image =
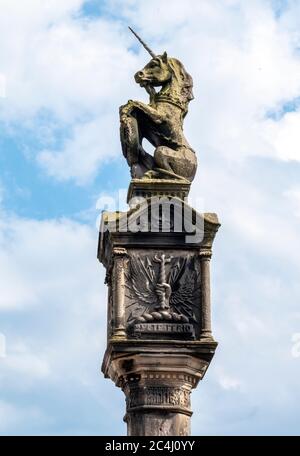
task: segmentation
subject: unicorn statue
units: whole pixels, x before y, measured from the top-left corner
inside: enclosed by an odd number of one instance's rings
[[[129,26],[131,31],[151,56],[150,62],[141,70],[135,74],[135,81],[146,90],[150,98],[148,105],[138,101],[129,100],[127,104],[120,107],[120,129],[122,150],[130,168],[132,178],[139,179],[178,179],[185,182],[193,182],[197,167],[197,160],[195,152],[188,143],[183,132],[183,122],[188,110],[188,104],[193,98],[193,80],[179,60],[168,57],[167,53],[157,56]],[[145,137],[155,148],[154,156],[145,151],[142,144]],[[162,87],[158,92],[155,87]]]

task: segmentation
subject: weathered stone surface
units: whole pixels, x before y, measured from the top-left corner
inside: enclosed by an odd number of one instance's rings
[[[199,337],[201,316],[200,296],[201,290],[201,262],[198,253],[193,253],[182,250],[169,249],[149,251],[142,249],[127,249],[128,257],[125,273],[126,277],[125,310],[126,325],[129,335],[138,337],[138,332],[145,337],[157,337],[160,333],[160,337],[188,337],[192,338]]]
[[[220,226],[217,215],[212,213],[200,214],[187,204],[187,198],[197,167],[196,156],[183,134],[183,121],[192,97],[192,79],[180,62],[164,54],[157,56],[138,38],[153,58],[135,77],[151,96],[149,105],[131,100],[120,108],[121,134],[122,149],[131,170],[132,178],[128,193],[129,210],[125,212],[103,213],[99,238],[98,257],[106,269],[106,282],[108,286],[107,331],[107,347],[102,366],[102,373],[124,391],[126,399],[126,421],[129,435],[144,436],[185,436],[190,434],[190,418],[192,414],[190,396],[192,390],[204,376],[217,348],[211,329],[210,263],[214,238]],[[150,156],[142,147],[143,138],[148,139],[155,147],[154,157]],[[160,92],[155,91],[155,86],[161,86]]]
[[[154,56],[150,62],[140,71],[136,73],[135,78],[136,82],[146,89],[150,96],[150,100],[148,105],[139,101],[129,100],[127,104],[120,107],[120,130],[123,153],[130,167],[132,178],[145,178],[166,179],[171,178],[180,179],[185,182],[191,182],[196,174],[197,164],[197,158],[195,152],[189,144],[183,133],[183,121],[188,111],[188,104],[193,98],[193,80],[179,60],[168,57],[166,53],[162,55]],[[153,157],[143,149],[142,142],[145,137],[155,148]],[[162,86],[160,92],[156,93],[154,86]]]
[[[98,247],[98,258],[108,270],[112,261],[114,248],[136,248],[140,247],[152,249],[157,247],[161,249],[173,248],[178,249],[183,248],[191,251],[195,250],[205,252],[211,252],[214,239],[220,225],[217,215],[213,213],[207,213],[201,214],[196,211],[185,202],[176,198],[170,202],[170,210],[166,210],[167,204],[166,199],[145,199],[142,204],[138,205],[126,212],[103,212]],[[164,220],[161,215],[161,207],[166,212]]]
[[[127,414],[125,421],[127,422],[128,430],[128,436],[145,436],[145,429],[147,429],[147,436],[186,436],[190,435],[190,417],[182,414],[169,412],[166,410],[161,410],[158,412],[153,411],[151,412]]]
[[[185,200],[188,196],[191,186],[190,182],[185,182],[181,180],[173,179],[156,179],[154,178],[150,179],[145,178],[141,179],[132,179],[129,186],[127,198],[129,205],[133,198],[139,197],[148,198],[156,196],[162,197],[163,196],[175,198],[176,197],[181,200]]]
[[[159,238],[160,233],[153,232],[144,233],[144,245],[128,232],[116,232],[104,231],[100,236],[99,258],[107,268],[108,300],[108,345],[102,367],[105,376],[112,379],[125,393],[127,410],[125,418],[128,428],[128,435],[189,435],[191,413],[190,398],[191,391],[203,377],[214,354],[217,344],[212,337],[211,322],[209,266],[214,236],[219,226],[216,216],[205,216],[203,216],[204,233],[202,241],[188,245],[182,238],[174,243],[170,242],[175,233],[168,233],[168,237]]]
[[[109,377],[124,391],[126,398],[126,414],[124,418],[128,426],[128,435],[189,435],[191,410],[190,392],[204,376],[215,349],[216,343],[206,345],[199,343],[196,349],[182,345],[177,348],[170,344],[146,344],[141,342],[134,346],[119,342],[116,346],[113,342],[106,354],[102,368],[105,376]]]

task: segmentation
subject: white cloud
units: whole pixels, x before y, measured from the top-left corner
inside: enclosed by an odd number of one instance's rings
[[[220,373],[219,380],[221,387],[226,390],[235,390],[239,389],[241,385],[239,380],[231,376],[227,375],[223,373]]]
[[[0,331],[6,336],[6,357],[0,360],[0,389],[7,402],[0,401],[0,433],[11,434],[90,434],[93,427],[95,435],[101,433],[105,426],[108,433],[119,412],[119,404],[123,404],[122,392],[114,390],[98,371],[104,353],[106,337],[106,288],[104,284],[104,270],[96,260],[97,240],[97,229],[65,219],[40,221],[12,216],[2,212],[0,230],[0,255],[4,262],[0,277],[0,288],[8,298],[0,309]],[[103,413],[109,418],[104,426],[100,421]],[[120,420],[120,430],[124,426]]]
[[[284,195],[286,196],[288,201],[292,204],[292,208],[295,216],[298,217],[300,217],[300,187],[294,187],[285,191]]]
[[[141,33],[155,51],[166,50],[182,59],[194,79],[196,97],[186,121],[186,134],[199,156],[199,168],[192,192],[205,198],[205,211],[216,211],[223,225],[217,236],[212,264],[214,333],[220,343],[214,361],[198,390],[193,393],[194,433],[275,433],[277,428],[286,433],[296,429],[300,414],[297,409],[299,364],[291,355],[291,335],[299,332],[299,268],[298,185],[291,171],[299,160],[298,142],[298,112],[286,114],[276,121],[264,117],[271,109],[280,111],[282,104],[300,95],[299,58],[296,48],[299,43],[299,3],[291,2],[291,7],[277,21],[267,1],[242,2],[237,0],[209,1],[187,0],[184,9],[181,1],[174,0],[171,10],[168,2],[133,1],[111,3],[111,11],[123,14],[124,22],[139,26]],[[96,373],[95,361],[101,358],[105,343],[106,297],[103,285],[103,270],[95,260],[97,234],[88,227],[68,220],[39,221],[1,214],[0,233],[1,330],[7,337],[8,358],[1,361],[0,383],[5,393],[24,392],[29,396],[34,389],[45,388],[55,396],[56,413],[45,403],[46,414],[55,413],[56,421],[68,398],[77,408],[89,398],[98,408],[94,416],[87,410],[71,430],[75,434],[82,425],[91,430],[96,416],[109,416],[96,432],[111,428],[109,420],[120,429],[124,403],[122,393]],[[86,21],[73,14],[81,2],[48,2],[50,10],[44,11],[45,2],[27,2],[28,11],[17,16],[17,25],[11,26],[19,4],[5,1],[0,23],[5,39],[0,43],[3,65],[0,70],[8,74],[8,96],[2,104],[1,116],[4,121],[34,129],[36,116],[42,108],[53,114],[55,126],[60,125],[68,132],[58,148],[49,141],[38,155],[38,161],[45,171],[59,180],[75,179],[80,184],[86,183],[108,157],[121,153],[118,143],[118,106],[130,98],[144,98],[143,92],[134,85],[131,75],[149,59],[143,50],[136,57],[127,50],[132,38],[119,22],[101,19]],[[17,414],[5,428],[12,430],[22,426],[23,411],[2,403],[0,416]],[[55,433],[63,432],[72,420],[72,408],[60,429],[46,428]],[[17,322],[14,329],[5,321],[8,317]],[[18,381],[21,374],[25,387]],[[77,394],[85,394],[83,402]]]
[[[42,109],[51,111],[61,122],[72,123],[84,114],[93,115],[112,111],[110,106],[106,106],[109,100],[111,104],[122,95],[123,88],[132,77],[132,73],[137,59],[125,48],[129,38],[127,31],[122,30],[117,22],[113,23],[102,19],[88,20],[80,15],[80,7],[84,4],[84,0],[69,0],[65,3],[54,0],[49,2],[35,1],[26,2],[25,13],[19,3],[5,1],[1,8],[0,26],[5,40],[1,40],[0,49],[2,57],[1,67],[7,78],[7,100],[2,104],[1,115],[2,120],[25,122],[28,117],[34,117]]]
[[[118,403],[112,407],[103,392],[109,385],[100,374],[98,365],[104,352],[106,333],[106,291],[104,287],[104,271],[96,259],[97,241],[97,229],[65,219],[40,221],[9,215],[2,211],[0,229],[0,254],[1,262],[0,287],[1,291],[0,322],[0,330],[6,337],[6,356],[0,360],[0,387],[3,397],[7,398],[9,403],[0,402],[0,433],[39,433],[40,427],[44,433],[59,433],[63,431],[57,423],[62,422],[65,411],[64,400],[72,400],[70,411],[82,406],[79,397],[75,401],[72,396],[76,390],[98,411],[100,417],[103,410],[113,414]],[[28,412],[27,419],[33,418],[30,429],[22,417]],[[59,406],[63,407],[59,418],[55,410]],[[72,422],[71,411],[68,420]],[[33,405],[27,407],[28,400]],[[51,397],[55,398],[53,403]]]
[[[92,242],[96,240],[89,228],[67,220],[38,221],[3,216],[0,225],[1,285],[1,309],[27,308],[33,305],[39,305],[49,299],[47,295],[50,291],[58,293],[63,290],[66,298],[66,285],[69,284],[70,288],[68,294],[72,295],[80,286],[76,278],[82,267],[78,258],[90,265],[85,268],[82,280],[88,280],[88,274],[95,277],[95,272],[91,260],[96,255],[93,255],[95,247]],[[59,261],[57,256],[61,251],[62,257]]]
[[[38,161],[49,174],[61,180],[74,178],[80,183],[92,178],[104,161],[116,155],[116,149],[121,156],[121,150],[118,142],[118,106],[122,103],[126,87],[131,84],[134,92],[138,91],[133,81],[133,75],[139,58],[127,50],[126,43],[130,41],[129,33],[116,22],[100,19],[88,20],[80,15],[80,7],[85,2],[77,0],[70,0],[63,6],[57,0],[48,2],[32,1],[26,3],[26,13],[18,2],[4,2],[1,8],[0,29],[5,38],[0,42],[1,68],[7,78],[7,97],[0,103],[0,118],[10,134],[15,134],[21,127],[32,132],[43,142],[54,136],[56,127],[69,132],[62,137],[62,145],[60,149],[42,151],[38,156]],[[50,121],[40,121],[46,116]],[[24,133],[21,141],[24,148]]]
[[[60,180],[66,180],[73,178],[79,183],[84,183],[89,179],[93,178],[96,172],[99,167],[113,158],[117,157],[120,153],[118,129],[118,116],[104,115],[100,118],[96,118],[94,121],[74,126],[73,135],[71,139],[66,140],[62,150],[57,151],[49,150],[42,151],[38,156],[38,160],[42,167],[52,176]],[[112,136],[112,128],[116,132]]]
[[[46,359],[44,359],[36,354],[30,352],[29,348],[25,346],[23,342],[15,343],[9,340],[5,343],[9,345],[9,349],[6,353],[5,359],[2,361],[1,366],[0,385],[6,382],[5,380],[16,383],[16,379],[22,376],[23,380],[22,383],[22,387],[28,388],[28,379],[30,384],[33,381],[39,381],[49,376],[50,372],[50,368]]]
[[[300,89],[300,61],[296,49],[299,43],[296,21],[298,5],[292,1],[289,9],[277,20],[271,8],[271,2],[256,0],[250,2],[232,1],[188,1],[184,8],[179,0],[172,2],[172,8],[166,3],[155,1],[108,2],[110,10],[122,15],[125,23],[138,24],[144,37],[158,53],[165,49],[181,58],[194,78],[196,98],[187,121],[187,131],[194,146],[200,153],[209,147],[229,159],[241,160],[248,156],[266,156],[288,160],[300,158],[296,145],[298,114],[291,114],[276,122],[266,121],[264,117],[266,112],[299,95]],[[103,151],[108,158],[116,153],[116,127],[118,107],[130,98],[144,97],[132,80],[133,73],[146,62],[147,56],[141,47],[139,57],[132,54],[127,47],[135,41],[123,24],[104,18],[85,19],[78,14],[82,1],[70,0],[63,6],[57,1],[47,2],[47,7],[41,2],[30,2],[22,15],[16,2],[5,2],[0,21],[1,28],[6,39],[1,42],[2,68],[8,80],[7,98],[2,105],[1,116],[6,122],[21,121],[30,128],[36,128],[29,120],[45,109],[70,130],[73,141],[67,137],[59,149],[43,151],[38,160],[49,174],[60,179],[75,179],[80,183],[92,178],[103,162]],[[85,148],[88,141],[91,145],[84,163],[79,158],[79,143]],[[106,146],[108,137],[115,138],[113,150]],[[107,119],[115,119],[109,127]],[[201,135],[197,134],[201,124]],[[121,157],[120,145],[117,150]],[[94,149],[99,140],[99,147]]]
[[[4,75],[0,73],[0,98],[4,98],[6,95],[6,79],[5,75]]]
[[[99,335],[104,325],[99,321],[100,316],[105,314],[105,307],[99,307],[103,290],[103,272],[96,259],[97,231],[86,226],[67,220],[58,220],[40,221],[4,216],[0,226],[1,286],[1,310],[3,315],[18,314],[25,318],[27,314],[35,314],[41,325],[45,325],[45,334],[36,326],[34,334],[43,341],[39,348],[29,349],[28,345],[37,342],[28,335],[23,343],[20,335],[13,331],[8,333],[1,327],[7,338],[7,357],[5,365],[9,369],[25,369],[27,364],[32,366],[33,373],[36,369],[38,374],[43,375],[55,370],[51,364],[58,362],[61,356],[65,363],[66,350],[87,349],[88,342],[97,347],[103,338]],[[51,339],[53,344],[64,344],[64,353],[52,353],[47,348],[47,336]],[[81,335],[86,339],[86,345],[82,339],[77,341],[76,332],[80,328]],[[99,324],[99,329],[95,324],[96,320]],[[31,370],[28,366],[28,375]]]
[[[287,161],[292,160],[300,162],[300,111],[296,112],[292,112],[288,113],[278,122],[270,120],[266,122],[264,134],[267,140],[272,146],[278,158]]]
[[[117,1],[111,2],[118,5],[126,18],[139,26],[145,38],[157,52],[167,49],[170,54],[181,57],[194,79],[196,100],[191,105],[191,111],[187,121],[187,127],[194,145],[199,154],[209,147],[228,159],[240,160],[247,156],[265,156],[283,158],[283,154],[278,154],[272,138],[265,136],[265,113],[270,109],[299,95],[300,91],[300,59],[296,49],[298,43],[288,27],[284,15],[280,20],[276,19],[269,2],[256,1],[246,2],[211,1],[207,2],[188,1],[183,9],[180,0],[172,2],[172,9],[168,2],[152,1],[134,1],[129,4]],[[281,121],[273,125],[275,132],[282,130]],[[295,14],[298,7],[291,1],[291,8]],[[161,36],[164,42],[158,42]]]

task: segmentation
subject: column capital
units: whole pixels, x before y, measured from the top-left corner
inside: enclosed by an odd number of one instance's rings
[[[114,258],[117,257],[126,257],[128,256],[127,249],[120,247],[114,247],[112,253],[112,254]]]
[[[116,385],[121,387],[126,397],[126,415],[124,419],[128,424],[128,436],[157,435],[188,435],[190,431],[190,418],[192,414],[190,396],[191,392],[203,377],[209,365],[209,361],[192,356],[176,353],[174,349],[166,353],[141,353],[118,357],[110,360],[108,375],[115,381]]]
[[[206,249],[200,249],[199,253],[199,257],[204,260],[210,260],[212,256],[212,250],[208,248],[204,248]]]

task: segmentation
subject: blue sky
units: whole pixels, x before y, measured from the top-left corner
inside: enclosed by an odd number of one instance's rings
[[[164,51],[181,59],[193,77],[195,98],[186,121],[186,135],[198,154],[199,168],[191,194],[191,202],[201,199],[204,211],[218,213],[222,226],[216,240],[212,268],[214,334],[220,345],[214,360],[203,382],[193,394],[193,435],[299,434],[300,316],[299,254],[300,186],[300,1],[238,0],[173,0],[171,10],[168,2],[139,0],[74,0],[24,1],[0,0],[0,291],[0,332],[6,341],[6,357],[0,356],[0,435],[118,435],[125,434],[123,393],[101,375],[100,366],[105,347],[106,299],[103,267],[96,261],[98,202],[112,197],[129,185],[129,173],[119,145],[118,107],[129,99],[148,99],[134,82],[133,74],[147,63],[148,58],[127,30],[127,25],[134,26],[157,53]]]

